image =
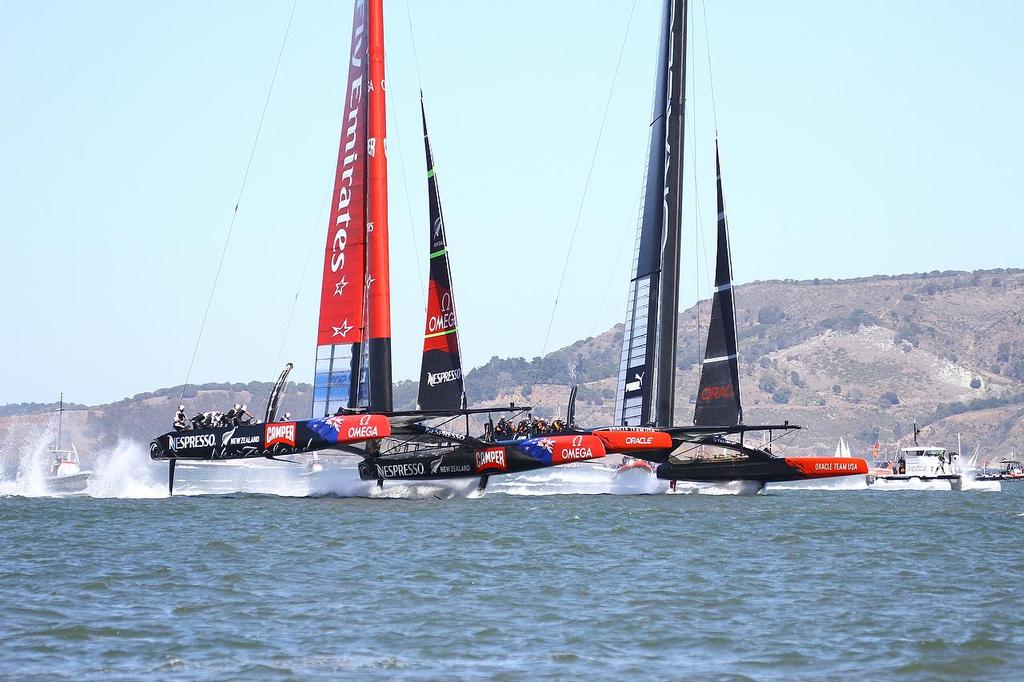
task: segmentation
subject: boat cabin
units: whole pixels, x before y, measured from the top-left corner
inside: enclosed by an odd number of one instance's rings
[[[897,473],[909,476],[947,476],[959,473],[959,455],[940,447],[916,446],[902,448],[900,457],[897,463]]]
[[[52,449],[51,453],[54,457],[51,467],[50,475],[55,477],[72,475],[80,473],[80,461],[76,449],[72,443],[71,450]]]

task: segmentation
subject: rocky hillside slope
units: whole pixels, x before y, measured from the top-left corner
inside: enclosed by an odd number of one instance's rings
[[[1015,451],[1024,456],[1024,269],[970,272],[937,272],[843,280],[753,282],[736,288],[741,360],[741,385],[746,423],[791,421],[805,427],[789,441],[787,453],[830,453],[841,435],[851,442],[855,454],[867,454],[876,440],[889,445],[908,442],[916,420],[926,441],[954,447],[959,432],[966,452],[980,446],[983,459]],[[587,338],[540,358],[495,358],[466,374],[470,404],[535,404],[537,413],[547,417],[563,411],[570,384],[579,383],[578,420],[586,425],[610,423],[622,325],[595,337]],[[66,427],[83,452],[109,447],[122,437],[144,442],[167,429],[182,387],[174,387],[136,395],[112,404],[90,407],[74,405],[65,416]],[[706,301],[680,314],[680,349],[677,373],[677,424],[690,422],[709,307]],[[39,439],[53,420],[53,404],[0,406],[0,448],[5,452],[24,447],[26,440]],[[187,410],[224,409],[239,401],[261,415],[270,384],[253,382],[246,384],[208,384],[187,390]],[[311,386],[291,383],[283,408],[298,416],[308,414]],[[396,385],[396,407],[413,407],[416,385],[407,381]]]

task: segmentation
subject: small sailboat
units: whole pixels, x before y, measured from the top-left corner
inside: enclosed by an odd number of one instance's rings
[[[63,394],[61,394],[58,411],[58,422],[55,446],[48,451],[53,456],[48,474],[43,478],[46,489],[51,492],[81,492],[85,490],[93,476],[93,471],[82,469],[78,453],[73,443],[69,443],[69,450],[62,447]]]
[[[674,426],[674,408],[682,213],[687,21],[687,0],[666,0],[664,4],[654,110],[651,128],[644,201],[634,255],[615,403],[615,427],[591,430],[603,441],[607,450],[657,462],[657,478],[711,483],[746,482],[742,488],[762,489],[766,483],[867,473],[864,459],[817,457],[803,458],[775,457],[770,448],[772,433],[800,428],[792,424],[745,425],[742,418],[731,258],[719,151],[716,139],[717,209],[718,244],[712,310],[692,426]],[[746,444],[743,435],[752,430],[769,433],[769,444],[763,448]]]
[[[834,457],[851,457],[851,451],[848,444],[843,437],[840,437],[839,441],[837,444]]]

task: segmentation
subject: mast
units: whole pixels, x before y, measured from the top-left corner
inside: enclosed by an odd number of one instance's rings
[[[732,277],[731,254],[722,180],[720,157],[716,140],[717,210],[717,249],[715,283],[707,340],[694,415],[694,425],[732,426],[742,422],[742,412],[738,371],[737,335]]]
[[[421,94],[421,112],[426,159],[429,205],[429,273],[427,311],[417,406],[420,410],[459,409],[465,406],[465,398],[456,310],[442,209],[432,153],[428,135],[423,102]]]
[[[334,414],[340,409],[366,408],[372,411],[390,411],[392,404],[390,338],[390,307],[387,196],[387,181],[382,0],[356,0],[345,90],[344,114],[323,268],[312,412],[314,418]]]
[[[366,291],[368,322],[368,410],[374,412],[390,412],[393,406],[392,383],[388,213],[384,46],[383,0],[368,0],[369,61],[368,84],[369,131],[366,146],[368,161],[368,186],[367,190],[369,210],[366,229],[367,247],[367,274]]]
[[[637,233],[616,396],[615,419],[616,424],[671,426],[673,421],[681,223],[686,54],[686,0],[664,0],[658,67],[651,127],[643,209]]]

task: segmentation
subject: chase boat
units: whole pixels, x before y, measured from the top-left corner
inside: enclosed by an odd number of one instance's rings
[[[948,485],[949,489],[958,491],[962,489],[962,475],[958,453],[948,451],[944,448],[931,446],[915,445],[900,449],[901,453],[895,467],[895,472],[876,476],[870,485],[882,484],[887,487],[903,487],[903,485],[916,483]]]
[[[55,446],[49,451],[53,458],[49,473],[44,479],[44,484],[49,492],[81,492],[86,489],[93,475],[92,471],[82,469],[77,450],[72,442],[69,449],[63,449],[61,445],[63,404],[63,398],[61,394],[58,412],[58,421],[57,438]]]

